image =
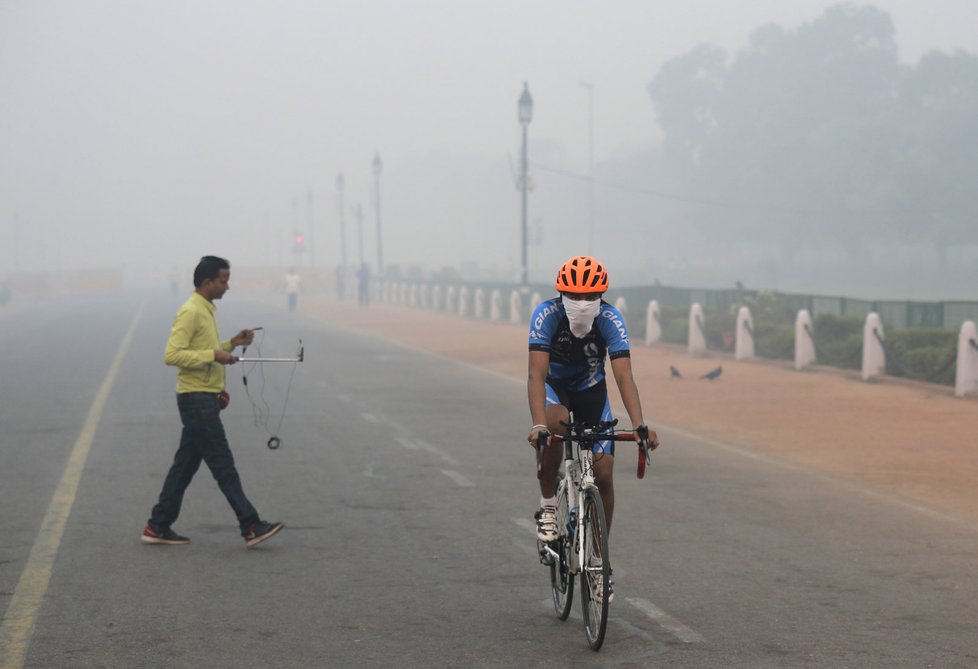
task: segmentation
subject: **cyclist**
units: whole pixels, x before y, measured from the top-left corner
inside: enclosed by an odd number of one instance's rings
[[[638,428],[645,425],[638,391],[632,374],[628,333],[624,317],[618,309],[601,299],[610,284],[604,264],[589,256],[575,256],[564,263],[557,273],[555,287],[561,295],[537,305],[530,320],[529,342],[528,399],[532,422],[528,440],[535,449],[540,433],[563,434],[565,429],[560,422],[568,422],[572,410],[575,420],[595,423],[612,420],[605,376],[605,355],[610,358],[612,371],[624,405],[637,437]],[[540,479],[541,507],[536,514],[538,538],[545,543],[557,539],[556,510],[556,478],[562,458],[562,445],[553,443],[545,451]],[[614,441],[602,441],[594,446],[594,475],[602,500],[610,533],[614,508],[613,468],[614,464]],[[658,445],[658,436],[649,429],[649,445],[652,450]]]

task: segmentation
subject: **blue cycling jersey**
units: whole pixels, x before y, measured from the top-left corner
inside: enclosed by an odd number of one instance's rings
[[[606,354],[612,359],[630,356],[629,339],[624,317],[618,309],[602,300],[599,312],[590,331],[582,338],[573,336],[560,296],[538,304],[530,320],[529,350],[547,351],[550,355],[547,383],[571,391],[580,391],[594,386],[605,378],[604,362]]]

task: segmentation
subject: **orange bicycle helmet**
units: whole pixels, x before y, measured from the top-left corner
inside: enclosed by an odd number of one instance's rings
[[[603,265],[594,258],[587,256],[575,256],[564,263],[557,273],[555,285],[557,291],[576,294],[606,292],[609,286],[608,275]]]

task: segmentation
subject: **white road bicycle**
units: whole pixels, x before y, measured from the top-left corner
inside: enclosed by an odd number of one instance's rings
[[[541,474],[544,448],[547,443],[563,443],[563,463],[556,482],[557,538],[550,542],[538,542],[541,563],[549,567],[554,608],[560,620],[568,619],[572,605],[575,576],[580,575],[582,612],[586,637],[591,649],[597,651],[603,644],[607,624],[611,570],[606,519],[599,490],[594,480],[593,460],[602,456],[591,451],[601,441],[636,441],[634,432],[613,432],[616,420],[593,425],[577,422],[567,423],[565,436],[542,433],[537,445],[538,478]],[[647,427],[643,426],[639,441],[638,477],[643,479],[650,456]]]

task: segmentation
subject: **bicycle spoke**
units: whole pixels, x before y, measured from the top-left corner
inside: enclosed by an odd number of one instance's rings
[[[560,620],[566,620],[569,615],[573,599],[574,580],[570,570],[571,533],[569,529],[569,514],[566,482],[562,478],[557,485],[557,514],[558,540],[552,543],[552,548],[557,554],[550,567],[552,594],[555,610]]]
[[[597,488],[589,488],[586,492],[581,522],[584,534],[584,563],[581,573],[581,596],[585,630],[589,645],[594,650],[598,650],[603,643],[606,631],[610,589],[610,560],[608,554],[606,526],[603,506]]]

